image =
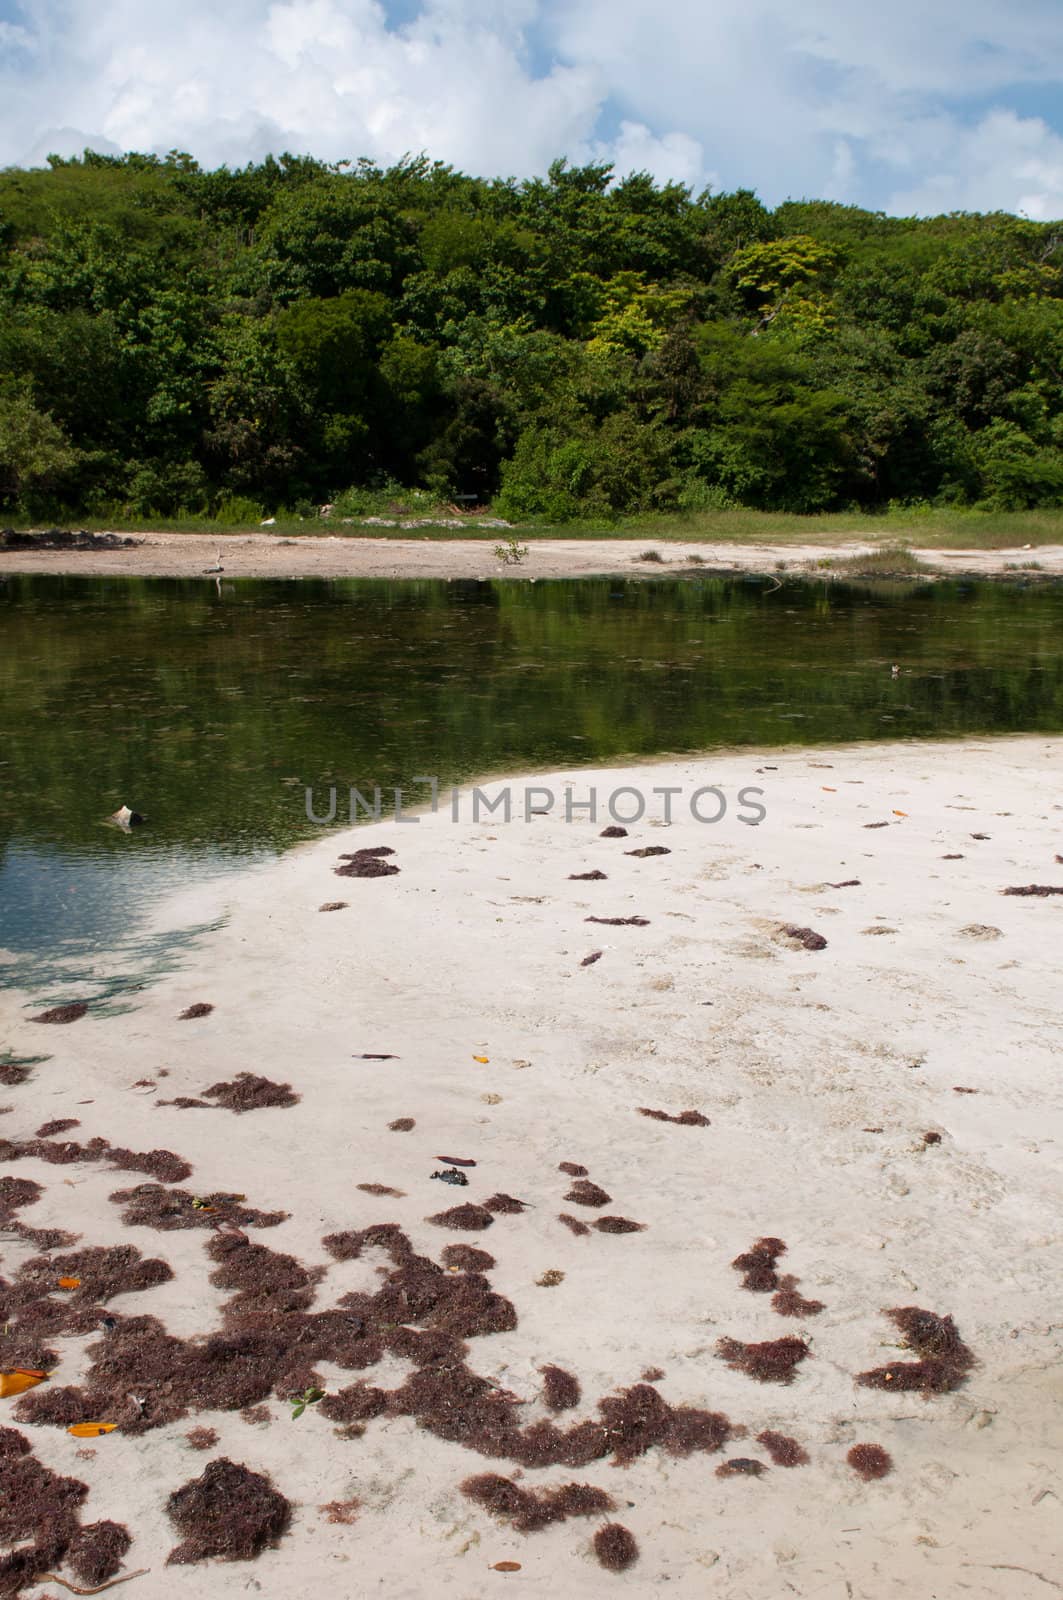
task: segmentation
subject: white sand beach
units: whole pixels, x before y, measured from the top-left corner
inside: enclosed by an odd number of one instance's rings
[[[268,533],[218,535],[147,531],[123,535],[139,542],[125,548],[81,550],[0,550],[0,573],[60,573],[89,576],[195,577],[217,573],[219,546],[221,575],[227,578],[363,577],[367,578],[478,579],[574,578],[612,574],[659,577],[699,562],[712,571],[831,576],[825,565],[881,549],[882,537],[876,530],[838,544],[662,540],[649,531],[641,539],[579,538],[534,539],[520,564],[504,565],[490,539],[435,538],[414,534],[407,538],[359,537],[349,534],[305,534],[295,539]],[[917,528],[905,541],[919,561],[934,575],[974,574],[984,578],[1030,569],[1042,577],[1063,575],[1063,544],[994,549],[944,549],[920,547]],[[504,542],[510,535],[500,531],[496,539]],[[646,551],[656,552],[650,561],[643,559]]]
[[[81,1521],[124,1523],[132,1535],[128,1600],[305,1594],[308,1584],[345,1600],[620,1594],[750,1600],[1010,1600],[1063,1589],[1059,1573],[1063,1313],[1058,1295],[1063,1173],[1059,952],[1063,949],[1063,895],[1005,896],[1007,886],[1063,886],[1063,740],[1051,737],[718,754],[512,780],[513,820],[444,808],[316,839],[218,889],[191,892],[181,902],[188,922],[224,912],[181,971],[148,988],[134,1011],[60,1026],[31,1021],[41,996],[0,993],[0,1039],[18,1057],[49,1053],[23,1083],[0,1089],[0,1138],[32,1141],[39,1125],[76,1118],[59,1138],[176,1153],[192,1166],[180,1191],[290,1214],[279,1226],[226,1231],[226,1202],[208,1215],[224,1228],[127,1225],[111,1195],[154,1180],[94,1159],[57,1164],[26,1154],[3,1170],[43,1191],[17,1215],[27,1227],[71,1229],[73,1251],[131,1243],[174,1276],[158,1286],[117,1295],[105,1311],[119,1320],[117,1334],[62,1334],[49,1341],[61,1359],[31,1397],[0,1400],[0,1424],[21,1430],[38,1460],[89,1485]],[[125,1318],[152,1316],[188,1342],[220,1328],[233,1289],[210,1282],[220,1236],[245,1263],[251,1246],[321,1271],[311,1286],[314,1312],[352,1291],[376,1295],[395,1259],[363,1239],[359,1255],[337,1261],[322,1239],[397,1223],[418,1256],[460,1243],[490,1252],[486,1279],[515,1312],[515,1326],[466,1338],[470,1371],[520,1402],[521,1428],[601,1420],[598,1402],[643,1382],[669,1404],[723,1412],[733,1431],[719,1450],[675,1454],[657,1442],[626,1464],[533,1465],[487,1456],[391,1406],[346,1438],[316,1402],[297,1421],[274,1394],[262,1419],[193,1405],[162,1427],[128,1428],[157,1402],[143,1384],[119,1407],[116,1431],[86,1442],[61,1425],[19,1421],[27,1399],[85,1382],[94,1348],[119,1335]],[[253,1561],[165,1565],[180,1536],[166,1514],[166,1497],[223,1456],[269,1478],[292,1505],[290,1529]],[[953,1318],[974,1365],[946,1393],[858,1385],[856,1376],[916,1358],[884,1312],[910,1306]],[[498,1473],[536,1491],[576,1481],[608,1492],[615,1508],[521,1534],[460,1490],[471,1474]],[[780,1314],[730,1263],[764,1236],[786,1243],[777,1268],[823,1309],[800,1319]],[[289,1085],[299,1102],[237,1113],[167,1104],[245,1072]],[[717,1344],[807,1340],[790,1382],[758,1382],[722,1359]],[[310,1363],[328,1398],[362,1380],[393,1395],[416,1369],[392,1347],[362,1370]],[[524,1201],[480,1231],[456,1231],[425,1220],[500,1194]],[[623,1524],[638,1542],[639,1559],[621,1574],[594,1558],[594,1532],[607,1520]],[[603,838],[613,790],[635,787],[649,798],[644,818]],[[387,846],[398,873],[335,877],[345,851]],[[551,1415],[539,1370],[548,1363],[578,1379],[576,1408]],[[892,1457],[892,1471],[864,1482],[846,1461],[857,1444],[873,1443]],[[758,1438],[765,1429],[796,1439],[808,1464],[779,1467]],[[690,795],[717,784],[730,802],[715,825],[691,816]],[[37,1248],[25,1239],[3,1239],[3,1278],[11,1281]],[[595,1208],[569,1199],[580,1166],[609,1201]],[[760,788],[765,819],[738,821],[738,790]],[[472,1162],[466,1187],[432,1180],[452,1156]],[[548,815],[521,816],[528,785],[553,791]],[[639,1113],[697,1111],[708,1125],[659,1120]],[[727,1459],[757,1460],[767,1470],[718,1476]],[[604,1214],[641,1224],[629,1233],[597,1230]],[[598,791],[599,817],[563,809]],[[821,935],[821,949],[780,932],[787,926]],[[210,1449],[189,1446],[197,1426],[217,1432]],[[654,788],[674,787],[671,823]]]

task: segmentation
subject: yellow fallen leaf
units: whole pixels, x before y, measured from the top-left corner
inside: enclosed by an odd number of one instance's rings
[[[488,1064],[489,1058],[484,1056],[474,1055],[473,1059],[477,1062],[483,1064]]]
[[[81,1280],[77,1277],[60,1277],[58,1280],[58,1285],[61,1289],[72,1290],[81,1286]]]
[[[96,1422],[90,1422],[71,1425],[66,1431],[76,1437],[93,1438],[114,1431],[117,1425],[112,1423]]]
[[[907,817],[908,813],[904,811],[900,810],[894,809],[893,814],[900,817]]]
[[[821,786],[824,792],[830,792],[832,793],[837,792],[836,788],[829,786]]]
[[[513,1561],[501,1561],[493,1565],[492,1570],[500,1572],[513,1572],[521,1570],[521,1563]]]
[[[16,1369],[11,1372],[0,1373],[0,1397],[10,1397],[21,1394],[46,1380],[48,1374],[36,1369]]]

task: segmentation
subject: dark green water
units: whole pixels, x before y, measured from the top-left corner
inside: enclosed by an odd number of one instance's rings
[[[538,582],[302,581],[298,583],[12,577],[0,583],[0,877],[0,981],[22,982],[33,959],[36,987],[65,975],[61,963],[136,948],[137,919],[167,889],[263,856],[315,831],[305,816],[305,787],[314,787],[324,810],[328,787],[406,786],[415,774],[437,775],[442,784],[487,772],[582,764],[725,745],[920,737],[1063,729],[1063,588],[946,582],[929,586],[869,587],[715,578]],[[149,815],[149,825],[126,836],[101,821],[123,801]]]

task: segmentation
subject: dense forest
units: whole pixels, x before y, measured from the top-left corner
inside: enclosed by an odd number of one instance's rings
[[[93,156],[0,173],[0,503],[6,517],[212,515],[234,523],[273,513],[310,516],[323,500],[354,516],[376,509],[397,484],[440,500],[474,496],[514,520],[568,521],[658,510],[752,507],[800,512],[924,503],[1016,508],[1063,504],[1063,227],[1000,214],[901,219],[822,201],[787,202],[770,211],[750,191],[700,195],[639,173],[616,182],[609,166],[555,164],[544,179],[480,180],[420,157],[389,168],[285,156],[241,169],[208,171],[176,151],[167,158]]]

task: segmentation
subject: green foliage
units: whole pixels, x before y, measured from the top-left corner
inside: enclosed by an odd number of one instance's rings
[[[62,429],[48,413],[36,409],[26,388],[10,384],[0,390],[0,499],[33,502],[42,492],[50,489],[75,466],[76,455]]]
[[[751,191],[698,195],[638,172],[616,182],[608,165],[555,163],[545,176],[522,182],[474,179],[421,156],[384,170],[367,161],[331,165],[292,155],[208,173],[182,151],[165,156],[53,158],[45,171],[0,171],[0,494],[32,514],[227,515],[253,521],[276,508],[343,498],[345,516],[376,514],[418,492],[434,507],[463,494],[497,502],[507,516],[606,521],[651,509],[704,512],[736,506],[800,513],[918,503],[1018,510],[1060,504],[1063,464],[1063,227],[1002,215],[901,219],[823,201],[789,202],[770,212]]]

